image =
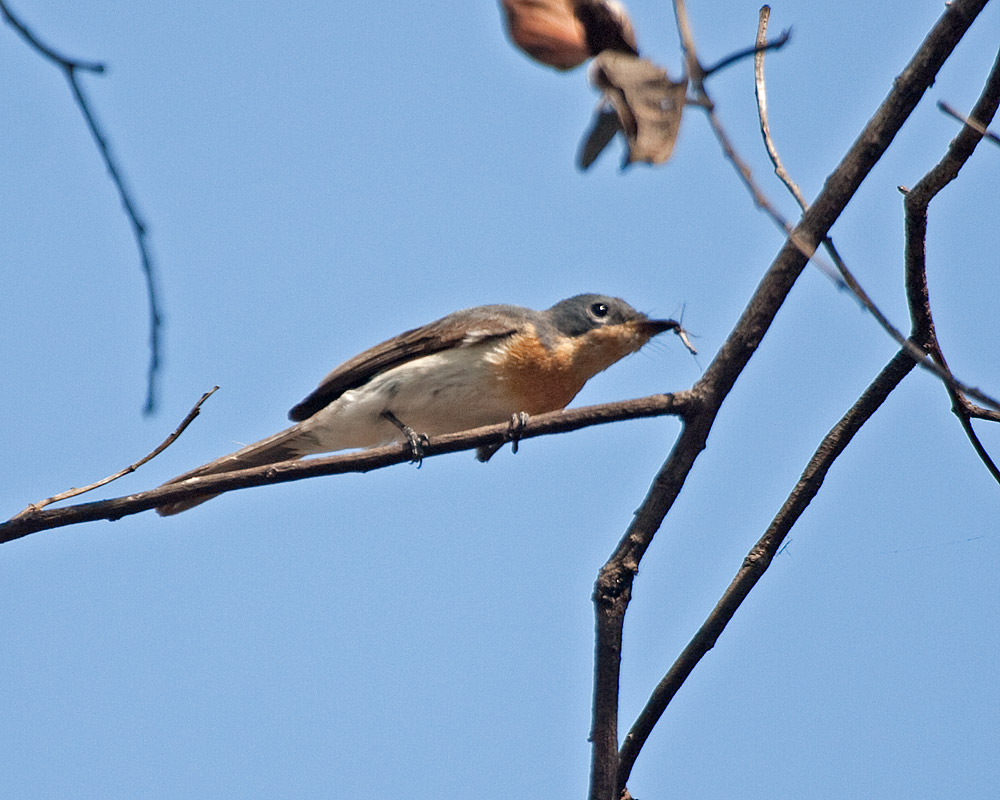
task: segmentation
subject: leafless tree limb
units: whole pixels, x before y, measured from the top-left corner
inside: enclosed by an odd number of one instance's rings
[[[409,443],[375,448],[358,452],[289,462],[193,479],[122,497],[54,509],[26,512],[0,525],[0,544],[40,531],[95,520],[115,520],[169,503],[246,488],[282,483],[313,477],[366,471],[411,461],[412,453]],[[568,432],[595,425],[625,420],[670,415],[684,417],[693,414],[699,399],[690,392],[679,392],[553,412],[530,417],[517,434],[518,441],[545,435]],[[431,438],[424,448],[425,458],[487,445],[501,445],[512,440],[508,422]]]
[[[926,270],[926,238],[929,202],[955,178],[982,139],[1000,104],[1000,54],[999,52],[985,86],[971,114],[977,125],[965,124],[942,158],[904,197],[906,225],[906,278],[907,294],[913,327],[926,339],[926,349],[941,369],[950,372],[938,339],[931,312]],[[1000,482],[1000,471],[975,432],[970,421],[973,417],[1000,422],[1000,414],[980,408],[971,403],[961,389],[949,383],[947,388],[952,401],[952,408],[975,451],[994,479]]]
[[[703,655],[711,649],[740,605],[769,566],[791,528],[817,493],[829,469],[857,432],[915,365],[907,349],[901,349],[886,366],[853,406],[823,440],[789,497],[764,534],[747,556],[741,568],[703,625],[657,686],[623,742],[619,760],[619,785],[624,786],[640,750],[670,701]],[[923,246],[925,240],[927,203],[952,180],[984,134],[968,126],[951,145],[947,154],[907,196],[907,238],[906,279],[908,300],[913,315],[911,341],[922,350],[928,350],[946,368],[937,340],[930,311]],[[1000,62],[998,58],[974,113],[978,119],[992,119],[1000,99]],[[977,450],[995,478],[996,466],[980,452],[981,444]],[[956,406],[956,411],[965,426],[969,419]],[[949,387],[957,406],[961,396]]]
[[[937,359],[932,359],[896,328],[866,292],[840,255],[831,238],[826,236],[823,244],[840,275],[842,283],[900,347],[908,351],[918,365],[934,374],[945,383],[949,390],[962,396],[971,395],[999,410],[998,400],[983,394],[978,388],[968,386],[958,379]],[[766,148],[777,175],[793,195],[804,212],[809,205],[795,182],[791,180],[781,161],[770,130],[766,106],[766,90],[763,71],[763,52],[759,52],[755,59],[755,85],[760,125]],[[758,41],[762,40],[766,31],[770,8],[764,5],[761,10],[758,31]],[[993,414],[985,409],[978,410]]]
[[[703,656],[711,649],[743,601],[763,575],[792,527],[818,492],[829,469],[857,432],[874,413],[898,384],[914,368],[914,362],[905,351],[899,351],[880,373],[855,404],[826,436],[809,463],[789,497],[764,534],[747,555],[740,569],[707,619],[654,690],[623,742],[619,758],[619,785],[625,785],[638,754],[655,725],[680,687]]]
[[[136,202],[127,188],[121,169],[111,151],[107,137],[97,120],[77,75],[81,71],[103,74],[106,68],[102,63],[71,59],[44,44],[28,27],[13,14],[4,0],[0,0],[0,14],[30,46],[61,69],[66,77],[75,101],[84,118],[118,193],[138,248],[146,287],[149,311],[149,338],[150,356],[147,371],[147,385],[144,414],[154,413],[156,405],[156,383],[160,366],[160,351],[162,319],[156,286],[155,267],[148,241],[148,228],[138,212]]]
[[[220,387],[216,386],[202,395],[176,429],[159,445],[147,455],[123,469],[96,482],[80,488],[72,488],[36,503],[29,504],[26,508],[14,516],[11,520],[16,520],[32,514],[51,504],[75,497],[99,488],[135,471],[140,467],[157,456],[173,443],[199,414],[202,405]]]
[[[762,280],[729,338],[691,391],[702,400],[696,414],[685,416],[681,434],[613,554],[599,572],[594,591],[596,626],[594,702],[592,728],[591,800],[619,800],[627,774],[621,771],[617,740],[621,643],[625,613],[631,597],[631,587],[641,559],[674,502],[707,438],[721,405],[754,352],[811,255],[934,80],[936,74],[987,0],[955,0],[947,8],[893,85],[889,93],[828,179],[812,206],[807,209]],[[701,71],[682,0],[674,2],[688,72],[694,87]],[[863,396],[852,420],[864,421],[880,403],[879,394],[885,390],[881,384]],[[912,370],[913,359],[907,354],[896,356],[891,363],[892,374],[880,376],[887,388],[896,379],[895,374]],[[806,492],[797,503],[809,504]]]
[[[829,236],[824,237],[823,244],[837,270],[832,268],[802,241],[795,236],[792,226],[776,209],[756,183],[748,166],[735,150],[716,113],[705,88],[700,85],[701,104],[705,109],[712,127],[727,157],[737,170],[758,206],[788,235],[790,240],[841,288],[848,290],[865,310],[869,312],[886,333],[901,347],[907,350],[920,367],[932,373],[952,389],[970,397],[974,397],[993,409],[1000,410],[1000,401],[958,379],[948,370],[943,368],[908,339],[885,315],[862,286],[840,255]],[[796,199],[804,212],[809,206],[796,184],[791,181],[781,162],[771,134],[766,111],[766,91],[763,78],[763,50],[756,55],[755,80],[761,129],[769,155],[775,167],[776,173]],[[764,36],[770,7],[764,6],[761,11],[758,33],[758,41]]]

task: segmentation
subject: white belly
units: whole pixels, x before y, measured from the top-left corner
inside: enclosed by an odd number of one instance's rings
[[[380,374],[361,387],[349,391],[299,425],[308,429],[318,448],[315,452],[374,446],[404,439],[399,429],[382,415],[388,411],[419,434],[432,436],[505,421],[522,409],[513,408],[511,401],[495,391],[485,391],[485,387],[495,386],[495,379],[484,359],[488,351],[497,349],[496,343],[491,342],[471,346],[455,348],[414,360]]]

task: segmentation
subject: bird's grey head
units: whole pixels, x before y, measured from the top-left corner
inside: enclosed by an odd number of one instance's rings
[[[582,335],[593,329],[610,325],[617,325],[632,321],[643,321],[648,319],[646,315],[636,310],[622,299],[598,294],[582,294],[561,301],[550,308],[548,312],[552,323],[561,334],[572,337]]]

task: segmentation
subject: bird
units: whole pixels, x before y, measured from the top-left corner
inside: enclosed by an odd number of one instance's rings
[[[611,50],[639,55],[632,24],[624,7],[616,0],[501,0],[509,36],[513,43],[534,60],[561,71],[574,69],[605,50]]]
[[[295,425],[176,477],[163,485],[301,458],[306,455],[409,441],[418,461],[420,439],[506,421],[565,408],[590,378],[646,344],[653,336],[668,330],[682,331],[676,320],[650,318],[619,298],[598,294],[580,294],[558,302],[543,312],[512,305],[485,305],[457,311],[429,324],[406,331],[349,359],[329,373],[288,415]],[[211,499],[211,495],[160,505],[156,510],[162,516],[177,514]],[[479,460],[486,461],[499,447],[479,448]]]

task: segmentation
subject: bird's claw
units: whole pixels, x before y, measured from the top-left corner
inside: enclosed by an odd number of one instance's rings
[[[510,421],[508,430],[506,436],[507,440],[511,442],[511,452],[516,455],[518,448],[521,435],[529,419],[529,413],[522,411],[512,415]]]
[[[430,442],[429,438],[426,434],[418,433],[411,427],[403,422],[390,411],[386,410],[382,412],[382,416],[394,425],[405,437],[410,447],[411,453],[411,463],[417,464],[418,470],[422,463],[423,459],[426,453],[426,448]]]
[[[430,444],[429,437],[425,434],[419,434],[407,426],[404,432],[407,438],[411,451],[411,463],[415,463],[419,470],[426,452],[426,447]]]

